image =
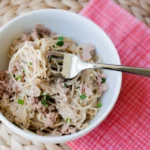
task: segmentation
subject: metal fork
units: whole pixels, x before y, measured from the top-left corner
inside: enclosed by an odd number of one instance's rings
[[[98,63],[94,63],[84,62],[76,55],[68,53],[58,52],[51,52],[50,55],[51,58],[56,58],[54,59],[59,60],[58,63],[60,64],[61,70],[62,71],[58,72],[54,70],[53,72],[56,76],[63,77],[69,79],[73,78],[79,74],[82,71],[86,69],[96,69],[98,68],[103,69],[107,69],[112,70],[125,72],[140,75],[150,77],[150,68],[141,68],[125,66],[117,65],[106,64]],[[63,61],[60,61],[61,60]],[[53,71],[53,68],[52,69]]]

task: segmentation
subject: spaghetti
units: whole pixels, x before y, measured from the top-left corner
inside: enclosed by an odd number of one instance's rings
[[[55,58],[49,58],[48,56],[51,51],[58,51],[72,53],[77,55],[84,61],[93,62],[97,59],[94,52],[95,47],[91,44],[77,45],[72,39],[54,34],[48,29],[41,25],[38,25],[31,34],[21,34],[13,41],[8,53],[11,59],[10,60],[9,67],[7,72],[1,72],[0,76],[0,80],[2,88],[0,86],[0,110],[6,117],[10,121],[23,129],[29,130],[41,135],[65,135],[74,133],[87,127],[89,121],[96,115],[101,103],[97,100],[107,88],[106,77],[99,69],[95,70],[91,69],[84,71],[73,79],[69,79],[59,78],[52,75],[50,67],[53,63],[57,67],[56,71],[60,72],[60,67]],[[8,87],[12,87],[9,90]]]

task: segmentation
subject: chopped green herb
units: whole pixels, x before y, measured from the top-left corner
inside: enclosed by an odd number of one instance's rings
[[[59,36],[58,39],[59,40],[61,41],[65,38],[63,36]]]
[[[98,108],[102,106],[102,103],[100,101],[97,105]]]
[[[65,88],[68,86],[65,82],[64,85]]]
[[[52,54],[49,59],[49,62],[53,61],[52,60]]]
[[[14,79],[15,78],[15,74],[13,74]]]
[[[62,41],[58,41],[56,44],[56,45],[61,46],[65,43]]]
[[[83,94],[81,95],[80,96],[81,101],[82,100],[86,98],[86,96],[87,95]]]
[[[69,123],[72,121],[70,120],[72,119],[66,118],[66,122]]]
[[[55,45],[52,45],[53,48],[55,48]]]
[[[29,65],[32,65],[32,62],[29,62]]]
[[[102,78],[102,79],[101,83],[105,83],[106,82],[106,78]]]
[[[24,100],[18,99],[18,104],[23,105],[24,105]]]
[[[24,74],[25,73],[25,69],[23,69]]]
[[[45,98],[47,101],[51,99],[49,98],[51,98],[49,94],[47,94],[46,93]]]
[[[42,106],[48,107],[48,104],[46,100],[42,100],[41,103],[44,105]]]
[[[16,79],[16,80],[20,80],[21,78],[21,76],[17,76]]]

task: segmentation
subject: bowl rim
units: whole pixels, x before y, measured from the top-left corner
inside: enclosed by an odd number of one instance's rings
[[[117,100],[121,89],[122,81],[122,73],[120,72],[118,72],[118,84],[116,92],[114,97],[112,101],[113,101],[113,104],[109,106],[103,115],[100,119],[95,121],[95,123],[80,131],[73,134],[62,136],[42,136],[32,133],[26,131],[18,127],[6,119],[4,115],[1,112],[0,115],[0,121],[2,121],[6,126],[17,134],[22,136],[28,139],[38,141],[42,143],[63,143],[71,141],[80,137],[88,133],[98,126],[108,115],[114,106]],[[97,28],[99,28],[107,38],[110,44],[114,47],[115,51],[114,50],[116,57],[118,63],[116,64],[120,65],[121,63],[119,55],[113,43],[109,37],[99,26],[89,19],[85,17],[75,13],[64,10],[54,9],[42,9],[38,10],[32,11],[21,15],[15,18],[10,21],[0,29],[0,33],[8,27],[14,22],[17,21],[22,18],[29,15],[33,15],[40,12],[40,13],[47,12],[47,13],[56,12],[67,14],[72,16],[73,17],[80,17],[96,27]]]

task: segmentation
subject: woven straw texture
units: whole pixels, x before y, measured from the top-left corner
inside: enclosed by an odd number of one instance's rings
[[[0,150],[70,150],[70,149],[67,145],[63,144],[58,145],[52,144],[44,144],[31,141],[24,138],[20,136],[15,134],[11,131],[5,126],[3,125],[5,124],[0,123]]]
[[[0,26],[4,25],[6,23],[13,18],[26,12],[27,12],[38,9],[52,8],[56,8],[68,10],[75,12],[79,12],[89,1],[90,0],[31,0],[0,0]],[[141,20],[148,26],[150,26],[150,0],[113,0],[116,2],[128,11]]]
[[[52,8],[57,8],[71,11],[79,13],[78,12],[90,1],[88,0],[31,0],[0,0],[0,26],[2,26],[9,21],[17,16],[30,11],[39,9]],[[61,145],[47,144],[42,144],[31,141],[23,138],[15,134],[4,126],[1,122],[0,124],[0,150],[64,150],[69,150],[69,148],[65,145]],[[147,26],[150,26],[150,0],[113,0],[117,3],[135,16],[139,19],[143,21]]]
[[[115,1],[129,12],[145,23],[149,28],[150,26],[150,0],[113,0]]]
[[[90,0],[31,0],[1,0],[0,3],[0,26],[4,25],[6,23],[13,18],[26,12],[28,12],[34,10],[40,9],[55,8],[61,9],[68,10],[75,12],[79,12],[88,2]]]

